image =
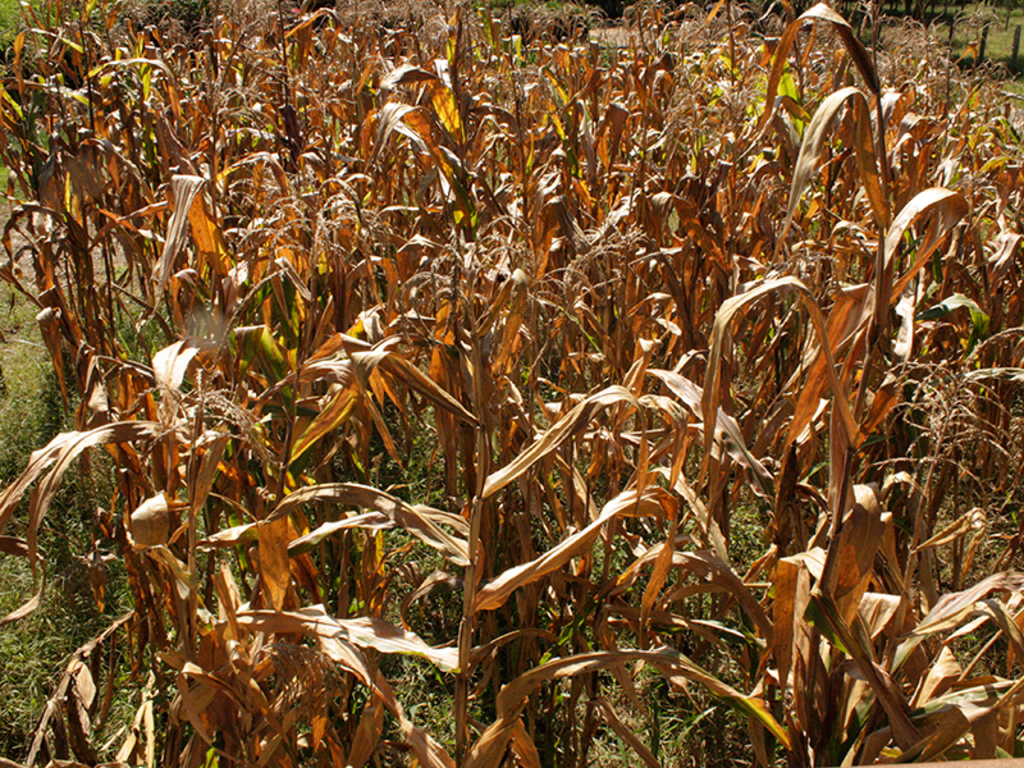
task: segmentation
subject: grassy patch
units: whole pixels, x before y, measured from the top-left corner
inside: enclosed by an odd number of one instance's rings
[[[99,611],[94,597],[89,555],[93,549],[93,516],[98,489],[74,468],[39,529],[39,551],[46,567],[34,573],[25,558],[0,558],[0,616],[7,616],[35,594],[45,569],[46,588],[39,609],[26,619],[5,627],[0,636],[0,754],[16,759],[24,758],[40,713],[75,650],[102,631],[128,606],[124,569],[120,561],[102,566],[106,579],[104,610]],[[23,470],[30,453],[73,425],[63,404],[52,364],[48,361],[35,315],[36,309],[6,285],[0,291],[0,482],[9,483]],[[126,699],[115,692],[106,722],[120,726]],[[24,539],[27,531],[23,520],[14,520],[4,534]],[[7,220],[6,203],[0,203],[0,225]]]
[[[1019,74],[1024,68],[1024,42],[1019,47],[1017,59],[1013,57],[1014,40],[1017,28],[1021,26],[1024,37],[1024,7],[1014,6],[1008,9],[999,8],[986,4],[970,4],[959,10],[954,6],[950,6],[947,13],[938,17],[932,27],[937,40],[952,46],[953,57],[967,64],[977,61],[983,56],[984,60],[1006,65],[1012,73]],[[950,41],[950,26],[954,30]],[[982,49],[983,37],[985,41]]]
[[[0,49],[5,50],[12,42],[17,30],[21,23],[21,12],[18,0],[0,0]]]

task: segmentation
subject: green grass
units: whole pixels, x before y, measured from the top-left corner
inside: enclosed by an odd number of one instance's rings
[[[5,48],[11,43],[22,20],[19,0],[0,0],[0,48]]]
[[[1024,72],[1024,28],[1017,61],[1013,60],[1013,43],[1016,26],[1024,27],[1024,6],[1013,6],[1008,14],[1005,6],[996,6],[985,3],[965,5],[962,10],[954,2],[948,5],[948,15],[939,15],[932,28],[937,39],[947,45],[949,41],[950,19],[956,18],[952,47],[954,58],[964,57],[962,63],[972,63],[977,57],[971,54],[980,44],[984,27],[988,25],[988,32],[984,53],[984,60],[1006,65],[1013,74]],[[941,12],[944,8],[937,4],[935,10]],[[972,50],[968,50],[971,45],[977,46]]]
[[[47,699],[51,696],[73,652],[104,629],[129,606],[126,577],[120,561],[108,563],[105,609],[98,611],[90,580],[87,557],[93,548],[94,524],[92,518],[98,500],[109,496],[100,485],[85,478],[74,468],[40,527],[39,550],[46,563],[46,590],[38,611],[0,630],[0,754],[12,759],[23,759],[28,751],[28,741]],[[23,470],[30,454],[60,432],[73,428],[70,410],[66,411],[35,319],[36,309],[6,285],[0,286],[0,485],[6,486]],[[5,616],[33,596],[39,585],[39,573],[34,575],[27,559],[3,556],[0,561],[0,616]],[[115,693],[112,710],[103,733],[109,733],[129,718],[128,684]],[[26,535],[24,518],[15,516],[3,534],[22,538]],[[0,201],[0,227],[7,221],[7,205]],[[94,463],[104,461],[102,456],[94,455]],[[101,549],[112,543],[99,541]]]

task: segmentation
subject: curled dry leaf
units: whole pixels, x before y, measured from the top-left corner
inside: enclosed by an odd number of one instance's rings
[[[371,509],[385,516],[425,544],[437,550],[454,564],[462,566],[469,564],[468,546],[465,541],[444,531],[435,521],[436,516],[422,509],[418,510],[397,498],[375,488],[351,483],[337,483],[311,486],[294,492],[280,501],[264,524],[287,515],[301,504],[315,501]]]
[[[340,340],[353,362],[357,364],[366,377],[376,366],[425,397],[436,406],[451,414],[465,423],[472,425],[480,424],[478,419],[471,413],[455,398],[402,356],[391,348],[399,340],[394,337],[382,340],[375,347],[350,337],[345,336]]]
[[[0,628],[17,621],[30,615],[39,608],[45,588],[45,577],[39,578],[39,588],[33,596],[21,606],[0,619]]]
[[[460,587],[462,583],[460,579],[438,569],[432,573],[425,579],[408,595],[403,599],[400,609],[400,617],[404,628],[408,629],[407,613],[413,603],[424,598],[434,591],[440,589],[454,589]]]
[[[778,243],[780,248],[792,222],[798,204],[805,191],[818,162],[827,132],[843,107],[850,103],[855,127],[857,160],[865,182],[865,187],[877,220],[883,224],[886,219],[886,207],[878,182],[878,175],[871,135],[870,111],[866,96],[856,88],[849,86],[829,95],[818,108],[804,135],[794,171],[785,223]]]
[[[976,532],[985,528],[986,522],[985,511],[979,508],[974,508],[960,516],[946,527],[919,545],[917,551],[932,549],[952,543],[972,532]]]
[[[185,244],[187,238],[189,215],[193,204],[206,183],[201,177],[188,175],[175,175],[171,181],[171,199],[173,210],[161,257],[154,265],[151,281],[153,297],[161,297],[171,276],[175,261]]]
[[[845,622],[852,624],[873,572],[875,555],[882,541],[885,525],[881,516],[881,509],[875,492],[869,485],[854,485],[854,502],[838,526],[835,539],[829,549],[820,583],[820,589],[826,592],[835,600]]]
[[[540,436],[510,464],[488,476],[482,492],[483,499],[490,497],[525,473],[532,465],[556,449],[567,439],[585,429],[594,418],[603,410],[618,403],[625,403],[635,406],[639,405],[635,397],[623,387],[613,386],[587,397],[561,418],[556,423]]]
[[[772,498],[773,476],[757,458],[747,449],[740,425],[735,418],[719,407],[716,417],[713,421],[714,427],[718,432],[715,437],[716,445],[722,445],[731,458],[749,471],[756,492],[765,498]],[[704,394],[702,389],[690,380],[675,372],[651,368],[647,373],[661,380],[672,393],[679,397],[701,423],[698,427],[703,434],[704,427],[703,404]]]
[[[974,604],[987,598],[994,593],[1011,592],[1019,593],[1024,591],[1024,573],[1008,571],[991,575],[969,589],[954,593],[944,595],[914,629],[911,639],[906,642],[915,642],[914,638],[920,638],[956,627],[973,609]]]
[[[908,202],[895,218],[885,237],[885,275],[892,275],[900,243],[910,227],[920,219],[931,215],[932,221],[923,244],[917,248],[912,263],[892,284],[890,294],[880,294],[877,306],[887,308],[891,299],[900,297],[917,274],[929,261],[946,236],[956,227],[969,211],[969,205],[962,194],[945,188],[931,188],[921,192]]]
[[[158,422],[138,421],[129,421],[105,425],[86,432],[69,432],[58,435],[44,448],[33,452],[28,465],[16,481],[0,495],[0,531],[3,530],[28,487],[48,468],[53,467],[33,493],[29,511],[29,529],[27,538],[28,556],[35,562],[37,555],[37,545],[39,526],[57,491],[65,473],[75,459],[84,451],[93,446],[112,443],[131,443],[156,437],[162,432],[162,426]]]
[[[289,555],[294,557],[310,550],[323,540],[337,532],[354,528],[361,528],[373,532],[389,529],[396,526],[392,519],[378,512],[371,511],[366,513],[344,518],[340,520],[325,523],[309,533],[292,540],[288,546]]]
[[[765,111],[759,124],[762,131],[766,128],[774,112],[774,102],[787,62],[787,58],[803,26],[809,21],[820,20],[830,22],[835,30],[839,33],[852,59],[869,89],[876,97],[880,97],[880,87],[878,77],[869,55],[849,23],[824,3],[818,3],[789,24],[775,49],[773,65],[769,76],[767,88],[768,98]]]
[[[315,606],[297,611],[241,611],[238,615],[238,624],[251,630],[284,634],[299,632],[316,637],[340,638],[357,647],[376,650],[382,653],[395,653],[419,656],[430,661],[446,672],[458,671],[458,651],[453,648],[437,648],[428,645],[414,633],[401,629],[383,620],[370,618],[338,619],[329,616],[322,606]]]
[[[569,537],[533,561],[510,568],[480,589],[473,604],[473,611],[493,610],[501,607],[514,591],[560,568],[569,560],[587,551],[600,534],[601,530],[609,521],[618,516],[672,518],[677,514],[675,500],[660,488],[647,488],[642,492],[626,491],[605,505],[597,519],[585,528]]]
[[[170,500],[162,490],[159,494],[146,500],[132,512],[130,518],[131,524],[130,533],[136,546],[144,548],[167,544],[170,536]]]

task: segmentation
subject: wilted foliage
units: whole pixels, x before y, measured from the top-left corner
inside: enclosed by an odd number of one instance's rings
[[[98,534],[127,568],[135,608],[72,658],[22,762],[51,758],[173,765],[365,765],[376,757],[431,766],[582,765],[616,740],[650,766],[671,758],[648,721],[670,706],[704,718],[711,699],[749,726],[750,762],[799,766],[1019,753],[1022,575],[1010,570],[1020,547],[1022,168],[1018,129],[987,82],[968,83],[935,51],[869,52],[845,20],[822,4],[780,26],[781,37],[759,38],[764,26],[727,4],[708,17],[643,9],[626,47],[603,46],[579,34],[522,36],[486,11],[411,5],[297,12],[293,3],[237,4],[198,33],[139,27],[114,1],[49,2],[17,44],[0,103],[13,212],[2,236],[10,261],[1,274],[39,308],[39,324],[77,428],[39,449],[0,499],[0,531],[18,518],[26,535],[0,537],[4,556],[25,557],[42,573],[37,533],[70,466],[103,451],[113,472]],[[117,742],[98,744],[92,727],[109,706],[114,643],[132,660],[139,713]],[[409,714],[400,691],[423,667],[452,714],[447,724]],[[37,606],[39,594],[1,623],[15,622]]]

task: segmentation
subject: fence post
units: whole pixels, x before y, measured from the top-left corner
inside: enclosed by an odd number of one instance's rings
[[[989,23],[986,23],[983,28],[978,57],[978,64],[984,59],[987,43],[987,39],[989,31]]]
[[[1015,71],[1017,68],[1021,34],[1021,25],[1016,25],[1013,40],[1011,62],[1011,66]]]

